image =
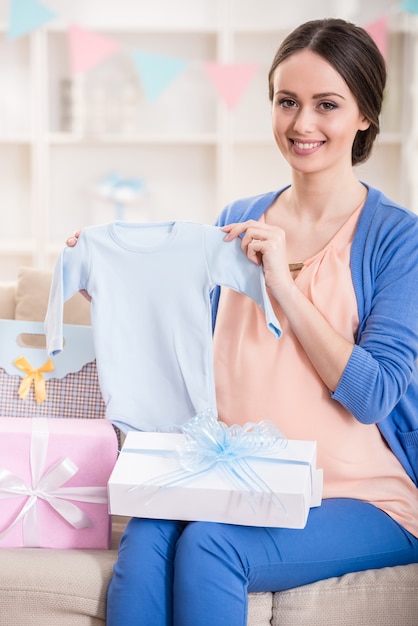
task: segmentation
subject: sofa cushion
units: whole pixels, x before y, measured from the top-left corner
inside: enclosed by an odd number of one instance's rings
[[[301,626],[307,624],[311,626],[346,626],[350,625],[370,626],[374,625],[385,626],[418,626],[418,564],[408,565],[353,573],[274,594],[273,603],[273,626]]]
[[[26,267],[19,269],[16,288],[16,300],[15,319],[19,320],[36,321],[43,321],[46,313],[52,275],[51,271],[36,268]],[[80,294],[76,294],[65,303],[64,310],[64,323],[71,324],[90,325],[90,303]]]
[[[3,281],[0,284],[0,319],[14,319],[15,315],[15,308],[16,286],[15,282]]]
[[[61,550],[22,548],[2,550],[0,562],[0,626],[83,626],[104,626],[107,589],[112,573],[117,554],[116,549],[125,522],[121,522],[119,530],[113,533],[112,550]],[[355,624],[362,626],[417,626],[418,604],[418,564],[350,574],[278,593],[249,593],[248,626],[351,626]]]
[[[78,626],[104,626],[107,588],[112,574],[116,554],[116,550],[60,550],[28,548],[21,549],[3,549],[2,554],[3,570],[0,577],[0,599],[1,605],[0,626]],[[268,593],[250,594],[249,607],[248,626],[269,626],[272,614],[272,594]]]
[[[24,626],[28,624],[32,626],[104,626],[107,587],[110,579],[116,554],[115,550],[61,550],[30,548],[17,548],[15,549],[3,549],[1,553],[1,561],[3,565],[0,577],[0,626]]]

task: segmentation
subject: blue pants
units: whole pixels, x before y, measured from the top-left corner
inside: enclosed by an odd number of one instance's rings
[[[247,622],[247,592],[279,591],[355,571],[418,562],[418,540],[382,511],[368,503],[349,499],[327,499],[319,507],[311,510],[306,527],[302,530],[251,527],[201,522],[188,523],[162,520],[131,519],[121,541],[118,558],[109,588],[107,604],[107,626],[205,626],[210,623],[219,626],[245,626]]]

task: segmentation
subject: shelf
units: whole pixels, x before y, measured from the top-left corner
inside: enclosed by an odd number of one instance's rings
[[[1,257],[13,255],[31,255],[33,252],[33,239],[4,239],[0,238],[0,255]]]
[[[18,134],[0,134],[0,144],[5,145],[28,145],[32,143],[33,139],[32,137],[25,134],[21,134],[17,133]]]
[[[98,184],[110,173],[117,173],[123,180],[142,179],[145,185],[144,197],[125,209],[124,218],[138,221],[184,219],[212,223],[223,207],[234,199],[276,189],[289,183],[290,171],[274,142],[267,79],[272,56],[287,33],[303,21],[333,14],[363,24],[382,16],[382,0],[373,0],[361,6],[336,0],[301,1],[290,6],[274,0],[263,0],[262,6],[253,0],[123,0],[51,0],[47,4],[59,16],[31,34],[10,42],[7,38],[7,1],[0,2],[0,158],[2,165],[2,231],[0,235],[0,279],[11,278],[21,263],[51,268],[70,233],[89,224],[107,222],[118,216],[114,203],[98,193]],[[388,58],[389,80],[381,120],[381,130],[370,159],[356,170],[358,176],[418,213],[418,190],[415,183],[418,154],[417,90],[411,87],[412,77],[418,77],[418,17],[391,11]],[[118,40],[120,51],[80,76],[71,76],[68,31],[70,23]],[[131,52],[138,50],[185,59],[186,67],[153,102],[149,100]],[[258,69],[233,110],[228,108],[203,70],[206,62],[258,64]]]
[[[63,30],[71,23],[77,23],[82,25],[86,28],[119,31],[123,32],[132,30],[151,29],[158,31],[187,30],[191,32],[217,28],[219,23],[218,0],[177,0],[173,2],[169,0],[118,0],[116,4],[113,0],[49,0],[47,6],[57,13],[55,19],[48,24],[48,30]],[[0,6],[0,23],[3,29],[7,28],[7,20],[8,11],[3,0]]]
[[[188,145],[192,146],[201,145],[215,145],[220,138],[213,134],[176,135],[170,136],[169,134],[163,135],[139,134],[127,135],[118,134],[86,135],[71,133],[58,133],[49,133],[47,140],[50,144],[61,145],[93,145],[98,144],[141,145]]]
[[[64,131],[94,136],[112,135],[155,136],[183,136],[215,134],[217,130],[218,97],[202,68],[202,61],[217,59],[217,38],[213,35],[170,33],[147,34],[135,32],[121,36],[122,51],[90,71],[86,77],[72,77],[70,72],[67,40],[63,33],[51,33],[47,38],[49,101],[48,124],[50,132],[57,133]],[[186,61],[185,69],[169,83],[156,100],[150,100],[140,78],[131,53],[136,49],[162,55],[175,56]]]
[[[150,24],[140,23],[136,25],[132,23],[122,24],[109,23],[91,24],[83,24],[83,28],[92,32],[99,32],[103,35],[113,37],[126,37],[133,36],[137,38],[143,36],[160,36],[164,35],[173,36],[197,36],[206,35],[217,36],[219,32],[218,27],[210,24],[188,25],[181,24],[175,25],[165,25],[160,27],[156,24]],[[67,35],[69,22],[65,21],[57,21],[46,26],[45,28],[48,34],[63,34]]]
[[[1,86],[0,111],[0,136],[15,137],[27,136],[31,134],[32,117],[31,102],[31,77],[32,69],[30,45],[27,39],[10,42],[2,33],[0,39],[0,64]]]
[[[116,173],[124,179],[140,179],[144,185],[144,194],[139,197],[136,203],[126,209],[130,219],[141,221],[176,219],[190,219],[212,223],[218,209],[216,174],[217,151],[215,146],[198,145],[120,144],[108,144],[94,143],[84,144],[56,145],[52,147],[49,166],[50,176],[49,200],[54,209],[48,217],[49,241],[62,243],[72,231],[90,224],[110,221],[116,217],[115,205],[100,192],[103,178],[110,173]],[[71,172],[71,185],[67,185],[69,172]]]

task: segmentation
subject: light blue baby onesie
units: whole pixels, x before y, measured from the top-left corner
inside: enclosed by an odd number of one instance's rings
[[[118,222],[84,228],[75,247],[65,247],[57,261],[52,283],[45,325],[48,352],[51,357],[63,349],[63,304],[79,290],[86,289],[92,298],[91,315],[99,380],[106,407],[106,417],[123,430],[167,430],[186,421],[197,414],[209,410],[216,414],[216,403],[213,367],[210,292],[217,285],[227,286],[252,298],[264,311],[269,329],[279,338],[281,331],[267,294],[262,269],[247,259],[240,247],[240,239],[224,242],[225,233],[218,227],[191,222],[170,222],[140,223]]]

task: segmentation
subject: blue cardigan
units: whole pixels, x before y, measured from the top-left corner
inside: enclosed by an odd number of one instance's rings
[[[341,403],[356,419],[365,424],[376,423],[386,441],[412,480],[418,487],[418,372],[417,368],[418,346],[418,216],[391,201],[378,190],[368,187],[368,197],[360,215],[352,245],[350,261],[353,283],[358,305],[359,326],[354,349],[332,398]],[[284,189],[236,201],[225,208],[217,222],[218,226],[259,218]],[[213,320],[215,324],[220,287],[213,292]]]

